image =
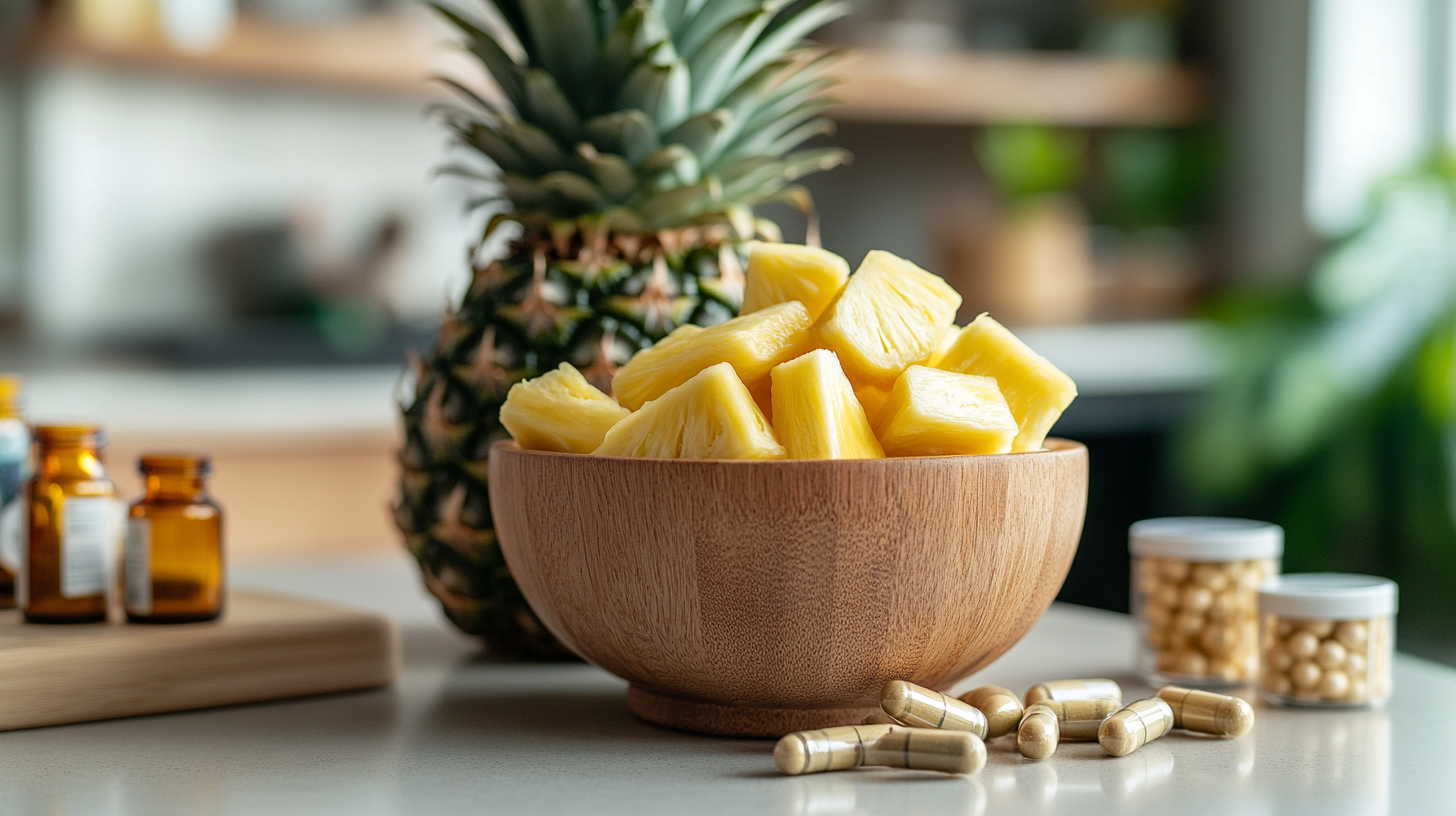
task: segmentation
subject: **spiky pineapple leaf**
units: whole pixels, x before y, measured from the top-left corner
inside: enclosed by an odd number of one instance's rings
[[[599,152],[621,155],[628,163],[636,164],[660,146],[659,137],[651,120],[642,110],[620,110],[593,118],[586,125],[586,136]]]
[[[431,2],[431,7],[467,34],[466,48],[479,59],[513,107],[518,111],[527,110],[523,73],[520,67],[499,44],[494,36],[444,5]]]
[[[649,61],[641,63],[631,73],[623,85],[616,102],[621,108],[642,110],[660,133],[682,122],[689,110],[691,88],[688,68],[679,58],[664,65]]]
[[[573,143],[580,137],[581,123],[573,107],[550,74],[540,68],[533,68],[526,72],[524,83],[531,116],[559,142]]]
[[[587,167],[591,176],[612,201],[617,202],[625,200],[638,187],[638,178],[631,166],[621,156],[609,153],[604,154],[599,152],[586,142],[578,145],[578,154]]]
[[[729,84],[734,85],[751,76],[759,69],[780,57],[783,53],[796,47],[807,35],[826,24],[849,13],[850,5],[842,0],[812,0],[809,4],[799,8],[793,16],[778,15],[735,70]]]
[[[520,5],[536,52],[535,61],[555,78],[567,95],[581,107],[589,103],[592,73],[596,67],[599,47],[595,16],[588,5],[580,0],[527,0]]]

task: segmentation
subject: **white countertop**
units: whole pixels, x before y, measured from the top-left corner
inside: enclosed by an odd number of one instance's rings
[[[712,738],[664,730],[635,720],[625,708],[624,683],[588,665],[496,663],[477,657],[471,642],[447,630],[403,559],[239,572],[238,584],[296,591],[392,613],[405,627],[405,671],[393,689],[0,734],[0,812],[8,814],[188,814],[570,814],[780,814],[802,816],[1041,814],[1309,814],[1321,816],[1450,812],[1456,797],[1456,671],[1406,657],[1395,662],[1395,697],[1386,711],[1257,710],[1258,722],[1248,737],[1230,742],[1176,732],[1123,759],[1107,758],[1094,743],[1066,744],[1047,762],[1022,761],[1007,738],[990,742],[988,767],[969,778],[876,769],[785,778],[773,768],[770,741]],[[1021,689],[1038,680],[1072,676],[1112,676],[1140,695],[1130,676],[1132,629],[1124,616],[1059,605],[1012,651],[965,686],[987,682]]]

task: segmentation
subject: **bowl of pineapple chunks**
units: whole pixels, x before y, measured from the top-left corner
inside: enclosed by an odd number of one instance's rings
[[[882,683],[897,679],[945,690],[996,659],[1029,631],[1059,591],[1077,546],[1086,506],[1088,457],[1085,446],[1046,435],[1077,393],[1073,381],[986,314],[962,327],[952,325],[962,299],[943,279],[887,252],[871,251],[852,275],[845,260],[820,248],[758,243],[750,251],[741,316],[707,328],[684,326],[621,365],[605,394],[569,365],[512,387],[500,417],[513,439],[495,443],[489,457],[490,504],[502,551],[523,595],[553,634],[582,657],[627,680],[630,710],[650,722],[690,731],[772,737],[798,730],[855,723],[876,709]]]

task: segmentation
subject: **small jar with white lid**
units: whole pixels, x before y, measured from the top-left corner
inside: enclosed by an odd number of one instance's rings
[[[1260,694],[1272,704],[1332,707],[1383,706],[1391,692],[1391,672],[1394,649],[1394,620],[1397,609],[1397,586],[1393,581],[1373,576],[1323,573],[1286,575],[1259,590],[1262,666]]]
[[[1128,534],[1132,565],[1131,609],[1139,632],[1138,664],[1141,675],[1155,686],[1169,683],[1205,687],[1227,687],[1253,683],[1258,671],[1258,586],[1279,573],[1283,544],[1283,528],[1264,522],[1229,518],[1185,517],[1143,520],[1132,525]]]

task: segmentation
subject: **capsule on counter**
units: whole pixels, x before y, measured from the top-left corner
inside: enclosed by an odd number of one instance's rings
[[[1222,736],[1237,737],[1249,731],[1254,723],[1254,713],[1252,707],[1240,698],[1174,686],[1166,686],[1158,691],[1157,697],[1169,705],[1173,713],[1173,727],[1201,733]]]
[[[968,774],[977,772],[984,766],[986,754],[983,742],[973,734],[963,731],[944,731],[883,725],[859,725],[792,733],[780,739],[774,750],[775,763],[784,774],[794,775],[852,769],[867,765]]]
[[[1075,700],[1065,701],[1043,700],[1026,709],[1028,714],[1035,708],[1040,707],[1051,713],[1058,721],[1060,741],[1095,741],[1098,737],[1098,728],[1105,719],[1120,708],[1120,702],[1110,697],[1092,700]]]
[[[962,701],[905,681],[891,681],[884,686],[881,693],[881,706],[885,713],[896,720],[907,725],[935,729],[967,731],[984,740],[988,728],[986,716],[978,709]]]
[[[1110,756],[1119,757],[1132,753],[1147,743],[1160,738],[1173,728],[1174,712],[1167,702],[1156,697],[1135,701],[1110,716],[1100,726],[1097,738],[1100,745]]]
[[[1058,717],[1052,710],[1039,703],[1027,709],[1019,724],[1017,731],[1017,747],[1020,754],[1026,758],[1036,760],[1044,759],[1054,753],[1059,742],[1060,734]]]
[[[982,712],[987,721],[986,739],[995,738],[1010,733],[1018,728],[1024,711],[1022,703],[1010,690],[1000,687],[986,685],[975,688],[962,695],[959,699]]]
[[[1033,686],[1026,691],[1024,701],[1026,708],[1042,700],[1067,701],[1080,701],[1098,699],[1113,699],[1120,703],[1122,699],[1122,690],[1116,682],[1109,679],[1093,678],[1095,679],[1074,679],[1042,682]]]

